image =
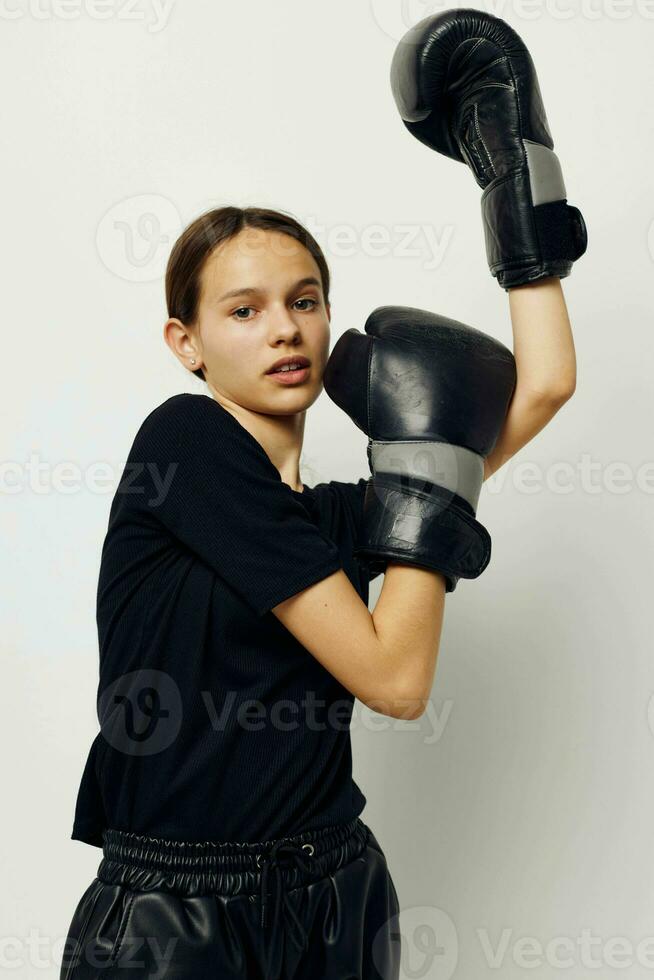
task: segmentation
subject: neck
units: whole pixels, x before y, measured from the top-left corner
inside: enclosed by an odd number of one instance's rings
[[[302,492],[303,486],[299,471],[299,463],[303,442],[306,410],[286,415],[274,415],[253,411],[212,392],[213,397],[238,420],[241,425],[258,441],[275,467],[279,471],[281,479],[293,489]]]

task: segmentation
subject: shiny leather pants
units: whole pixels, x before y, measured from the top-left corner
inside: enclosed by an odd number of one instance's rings
[[[262,843],[178,842],[111,830],[103,832],[103,856],[96,877],[80,899],[69,928],[59,980],[270,980],[398,980],[400,963],[399,903],[385,856],[371,829],[358,817],[352,822]]]

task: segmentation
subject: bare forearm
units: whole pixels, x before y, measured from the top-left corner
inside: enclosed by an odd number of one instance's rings
[[[442,628],[445,602],[445,579],[441,573],[430,569],[391,562],[387,566],[381,591],[372,614],[375,631],[385,653],[393,659],[393,669],[396,675],[398,696],[407,704],[406,717],[415,717],[422,713],[433,682]]]
[[[560,280],[556,278],[508,290],[517,374],[517,383],[502,430],[493,450],[484,463],[484,480],[528,442],[547,424],[573,392],[576,381],[576,364],[573,340]],[[441,635],[445,602],[445,579],[439,572],[389,562],[380,595],[372,615],[375,630],[385,655],[392,659],[392,666],[398,680],[396,689],[408,704],[406,717],[416,717],[423,711],[433,683]]]
[[[502,430],[493,450],[484,461],[484,481],[487,479],[541,431],[559,410],[567,399],[554,396],[539,395],[516,390],[509,407]]]
[[[571,396],[576,384],[576,357],[571,327],[561,283],[558,278],[551,278],[531,284],[510,289],[508,295],[513,334],[517,377],[516,391],[539,396]]]
[[[516,386],[502,430],[492,451],[484,462],[484,481],[542,430],[574,392],[576,384],[576,356],[571,328],[560,280],[552,278],[509,290],[509,303],[513,333],[517,378]]]

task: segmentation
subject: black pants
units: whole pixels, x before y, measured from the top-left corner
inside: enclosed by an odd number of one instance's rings
[[[398,980],[400,961],[399,902],[385,857],[372,831],[359,817],[349,823],[263,843],[191,843],[170,841],[112,830],[103,832],[103,856],[96,876],[78,903],[68,933],[59,980],[210,980],[263,980],[268,977],[293,980]]]

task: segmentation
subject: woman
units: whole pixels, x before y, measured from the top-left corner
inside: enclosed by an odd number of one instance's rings
[[[91,747],[79,792],[72,837],[104,849],[97,876],[81,898],[70,926],[61,980],[140,975],[253,980],[257,977],[395,978],[399,975],[399,902],[382,848],[360,815],[367,801],[352,777],[349,726],[354,698],[392,717],[417,718],[425,708],[412,682],[411,663],[433,680],[443,615],[445,580],[436,570],[389,563],[374,612],[367,606],[370,572],[352,556],[367,480],[302,485],[299,468],[306,410],[319,397],[330,341],[329,271],[314,237],[288,214],[263,209],[226,207],[205,213],[186,229],[172,250],[166,276],[168,314],[164,337],[175,357],[207,384],[208,394],[174,394],[147,416],[136,434],[112,507],[101,561],[97,608],[100,649],[99,717],[102,729]],[[519,380],[501,437],[486,464],[486,477],[547,423],[567,396],[547,379],[570,362],[571,340],[558,279],[509,293],[516,340],[537,312],[543,328],[516,352]],[[281,361],[296,363],[295,369],[279,371]]]

